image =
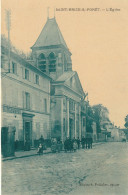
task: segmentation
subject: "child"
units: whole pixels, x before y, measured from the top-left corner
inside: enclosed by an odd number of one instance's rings
[[[43,155],[43,145],[40,143],[38,148],[38,152],[36,152],[40,154],[41,152]]]

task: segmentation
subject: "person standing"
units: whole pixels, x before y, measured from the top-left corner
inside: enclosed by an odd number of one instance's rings
[[[44,144],[44,139],[42,135],[41,136],[39,140],[39,143]]]
[[[85,140],[86,150],[88,147],[88,138],[86,136]]]
[[[91,136],[90,141],[90,147],[92,150],[92,146],[93,140]]]
[[[82,147],[84,150],[85,146],[85,139],[83,135],[81,142],[82,143]]]
[[[68,137],[66,137],[66,140],[64,142],[64,147],[66,153],[68,150]]]
[[[78,136],[77,141],[78,149],[80,149],[80,140]]]
[[[75,152],[78,148],[77,141],[75,138],[75,136],[72,141],[73,143],[73,149]]]
[[[71,152],[73,149],[73,141],[70,137],[69,139],[69,151]]]
[[[44,139],[42,135],[41,136],[39,140],[38,153],[42,153],[43,155],[43,151],[45,148],[44,143]]]

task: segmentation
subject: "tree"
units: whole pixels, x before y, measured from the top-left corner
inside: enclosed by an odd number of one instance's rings
[[[128,114],[125,118],[125,122],[124,126],[127,128],[128,128]]]
[[[100,114],[101,110],[101,104],[97,105],[95,105],[92,107],[94,112],[94,119],[96,123],[97,134],[98,133],[102,132],[101,131],[101,127],[100,124],[101,118]]]
[[[11,51],[21,56],[22,58],[27,59],[27,55],[28,54],[26,54],[22,51],[18,49],[13,45],[11,41],[10,42]],[[8,48],[8,40],[5,36],[5,35],[2,34],[1,37],[1,45],[5,47],[6,48]],[[29,56],[32,54],[30,53],[28,55]]]
[[[93,131],[92,125],[94,120],[94,116],[92,107],[88,104],[87,105],[86,118],[86,132],[90,133],[94,132]]]
[[[95,105],[92,107],[94,114],[94,121],[96,122],[97,132],[97,133],[101,133],[101,126],[105,126],[104,125],[104,122],[109,121],[110,122],[108,115],[109,113],[108,109],[101,104],[97,104],[99,105]],[[102,125],[101,124],[102,122]]]

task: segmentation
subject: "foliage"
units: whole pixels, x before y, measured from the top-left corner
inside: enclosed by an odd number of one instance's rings
[[[93,111],[91,106],[88,104],[87,106],[87,110],[86,114],[87,112],[86,119],[86,131],[92,133],[93,131],[92,126],[94,119]]]
[[[100,125],[101,117],[100,113],[101,111],[101,105],[99,104],[100,105],[95,105],[91,108],[93,108],[94,115],[94,119],[96,123],[97,134],[98,133],[102,132],[101,131],[101,127]]]
[[[124,126],[127,128],[128,128],[128,114],[125,118],[125,122]]]
[[[97,104],[99,105],[95,105],[92,107],[94,116],[94,121],[96,122],[97,132],[98,133],[102,132],[101,131],[101,121],[110,121],[108,117],[107,116],[108,112],[109,113],[108,109],[101,104]]]
[[[21,56],[21,57],[25,59],[29,59],[30,58],[31,60],[31,53],[26,54],[22,51],[18,49],[13,45],[11,41],[10,40],[11,51],[12,51],[17,54]],[[7,48],[8,48],[8,40],[5,36],[5,35],[2,34],[1,37],[1,45]]]

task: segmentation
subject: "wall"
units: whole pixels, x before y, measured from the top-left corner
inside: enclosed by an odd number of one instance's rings
[[[49,122],[50,114],[50,80],[46,78],[48,77],[43,77],[41,73],[39,71],[35,72],[29,68],[27,68],[23,65],[16,61],[12,59],[11,62],[11,68],[10,73],[8,73],[3,76],[1,81],[2,85],[2,125],[0,126],[6,126],[11,125],[16,126],[15,140],[18,140],[23,141],[24,137],[23,133],[23,120],[22,113],[24,112],[36,115],[33,117],[32,128],[33,132],[32,135],[33,139],[39,139],[40,135],[42,134],[45,138],[49,138],[51,133],[50,132]],[[24,98],[24,93],[26,92],[30,93],[30,109],[26,109],[25,107]],[[17,65],[17,69],[16,74],[12,73],[12,61],[16,63]],[[25,68],[30,71],[29,72],[29,80],[26,80],[24,74]],[[35,74],[39,75],[39,84],[35,84]],[[47,111],[45,111],[44,99],[47,99]],[[3,62],[3,71],[5,71],[5,66],[7,69],[7,62]]]

